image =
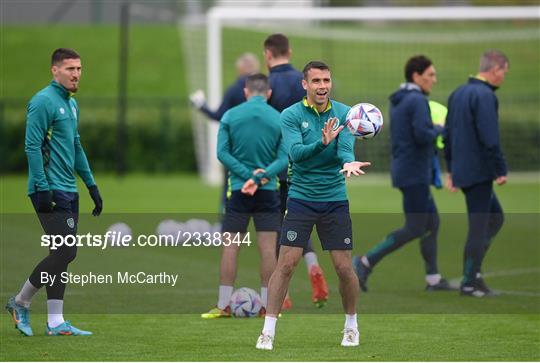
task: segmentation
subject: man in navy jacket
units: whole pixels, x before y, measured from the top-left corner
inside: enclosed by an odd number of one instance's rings
[[[224,113],[230,109],[246,101],[244,90],[247,76],[258,73],[260,69],[259,61],[255,55],[251,53],[243,53],[237,60],[235,65],[237,70],[238,76],[237,80],[231,85],[227,89],[223,97],[222,102],[217,110],[211,110],[206,103],[206,99],[203,90],[198,90],[190,95],[190,100],[193,105],[212,120],[220,121]]]
[[[387,255],[414,239],[420,238],[421,251],[425,264],[427,291],[447,290],[451,289],[447,281],[439,274],[437,264],[437,238],[439,223],[437,209],[430,190],[432,175],[432,164],[437,136],[443,131],[440,125],[433,125],[427,96],[436,81],[436,72],[431,60],[421,54],[409,59],[405,66],[405,81],[397,91],[390,96],[390,124],[392,151],[391,173],[393,186],[400,189],[403,196],[403,206],[406,218],[405,226],[392,232],[382,241],[371,249],[363,256],[354,256],[353,262],[362,290],[367,292],[367,278],[376,264]]]
[[[474,77],[470,77],[467,83],[454,91],[449,98],[447,120],[445,128],[445,155],[448,171],[447,185],[452,192],[461,187],[466,199],[469,227],[464,254],[464,263],[461,295],[480,297],[494,294],[486,285],[481,276],[482,261],[491,242],[502,226],[503,222],[503,211],[493,189],[493,180],[500,186],[507,182],[507,166],[500,146],[498,118],[498,101],[494,92],[503,82],[509,66],[508,58],[501,52],[496,50],[488,50],[480,57],[479,73]]]

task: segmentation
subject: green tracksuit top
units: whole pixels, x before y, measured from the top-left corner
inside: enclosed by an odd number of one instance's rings
[[[79,108],[75,100],[65,88],[53,80],[50,85],[36,93],[27,106],[27,112],[25,146],[29,168],[28,194],[32,194],[38,191],[59,190],[69,192],[77,192],[75,170],[87,186],[95,185],[94,179],[81,143],[78,131]]]
[[[279,112],[267,104],[265,98],[261,96],[253,96],[247,101],[227,111],[221,120],[218,136],[217,158],[229,169],[229,183],[231,191],[240,190],[245,182],[251,178],[258,181],[262,175],[258,178],[253,178],[253,171],[258,168],[263,168],[267,172],[263,175],[271,181],[258,188],[261,190],[278,190],[276,175],[287,166],[287,155],[282,141]]]
[[[346,115],[350,107],[330,99],[327,109],[319,114],[315,107],[308,105],[306,98],[305,99],[284,110],[281,115],[282,134],[291,163],[289,197],[309,201],[321,202],[342,201],[347,200],[345,181],[345,177],[339,172],[345,163],[354,161],[354,137],[345,127],[331,143],[325,146],[322,142],[322,134],[321,130],[328,119],[336,116],[339,121],[338,126],[343,125],[346,119]]]

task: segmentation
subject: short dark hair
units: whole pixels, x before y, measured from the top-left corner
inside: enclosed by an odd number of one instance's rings
[[[80,59],[80,55],[74,50],[69,48],[59,48],[53,51],[51,58],[51,65],[56,65],[62,62],[63,60],[68,59]]]
[[[286,56],[289,52],[289,41],[287,37],[283,34],[279,33],[275,33],[267,37],[264,43],[264,49],[269,49],[273,57]]]
[[[433,63],[429,58],[423,55],[417,55],[410,58],[407,62],[404,69],[405,76],[406,82],[413,82],[413,75],[415,72],[420,75],[424,73],[426,69],[430,67]]]
[[[328,65],[323,62],[319,61],[310,61],[310,62],[306,64],[303,70],[304,79],[307,80],[308,75],[308,71],[312,69],[326,70],[330,71],[330,69]]]
[[[247,77],[246,80],[245,86],[251,93],[264,95],[269,89],[269,84],[268,77],[261,73],[257,73]]]
[[[509,64],[508,58],[502,51],[492,49],[484,52],[480,58],[479,71],[484,72],[491,70],[493,67],[498,66],[501,68],[503,68],[505,64]]]

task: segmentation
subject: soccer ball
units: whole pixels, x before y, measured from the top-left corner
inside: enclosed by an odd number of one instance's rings
[[[120,243],[120,238],[122,238],[127,235],[132,236],[132,231],[128,224],[122,222],[118,222],[110,226],[107,230],[107,232],[109,232],[114,233],[115,237],[110,243],[111,248],[112,247],[120,247],[124,245]]]
[[[367,139],[375,137],[381,130],[383,126],[383,117],[381,111],[374,105],[367,103],[359,103],[352,107],[347,114],[346,119],[346,126],[351,133],[353,135],[358,138]]]
[[[200,233],[201,235],[205,233],[211,232],[212,228],[210,223],[206,220],[202,219],[190,219],[184,223],[184,229],[192,234],[196,232]]]
[[[262,306],[262,302],[259,294],[253,290],[249,288],[244,287],[238,289],[232,294],[230,302],[230,306],[232,314],[236,317],[252,317],[257,316]]]
[[[160,222],[156,229],[156,233],[160,236],[165,235],[169,235],[176,236],[178,232],[182,230],[184,226],[180,223],[174,220],[168,219],[169,220],[164,220]]]

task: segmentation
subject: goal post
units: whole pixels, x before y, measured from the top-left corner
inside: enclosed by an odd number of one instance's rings
[[[460,6],[438,7],[349,7],[345,8],[319,7],[277,7],[213,7],[206,13],[206,83],[209,107],[214,108],[218,107],[222,97],[224,56],[223,51],[223,28],[231,25],[238,28],[260,27],[261,23],[266,24],[274,24],[273,28],[277,32],[281,28],[278,24],[290,24],[301,22],[308,31],[312,24],[319,24],[323,22],[355,22],[359,23],[372,22],[378,22],[386,24],[416,22],[474,22],[530,20],[540,20],[540,7],[536,6],[475,7]],[[218,184],[222,179],[222,168],[216,156],[217,136],[219,125],[215,122],[207,122],[206,131],[207,149],[203,179],[210,184]],[[525,37],[534,37],[529,30]],[[262,37],[258,49],[262,52]],[[293,45],[293,52],[298,44]],[[520,33],[514,32],[518,38]],[[272,30],[272,25],[266,27]],[[293,32],[286,34],[294,36]],[[479,41],[479,46],[483,43]]]

